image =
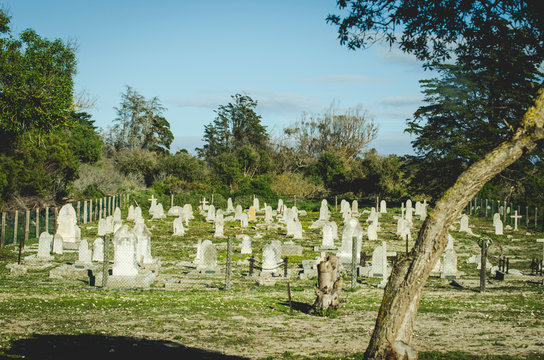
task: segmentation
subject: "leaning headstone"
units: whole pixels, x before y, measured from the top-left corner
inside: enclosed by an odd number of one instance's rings
[[[37,258],[46,260],[52,258],[51,253],[50,255],[51,249],[51,243],[54,237],[47,232],[42,232],[40,235],[39,239],[38,248]]]
[[[71,204],[66,204],[60,209],[57,220],[57,233],[61,235],[63,240],[63,246],[67,249],[77,249],[77,241],[79,241],[81,232],[80,228],[77,225],[77,218],[76,213],[74,209]]]
[[[104,242],[102,238],[96,238],[94,242],[93,243],[93,248],[92,261],[103,262],[104,258]]]
[[[179,218],[174,219],[173,224],[173,236],[184,236],[185,230],[183,225],[183,221],[181,217],[177,217]]]

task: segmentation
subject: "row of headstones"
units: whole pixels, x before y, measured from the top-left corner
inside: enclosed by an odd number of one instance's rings
[[[500,217],[502,216],[498,213],[495,213],[493,217],[493,223],[495,235],[504,235],[504,228],[503,223]],[[474,235],[472,231],[469,226],[469,217],[465,213],[461,215],[459,231],[468,233]],[[518,219],[522,217],[518,215],[516,210],[514,215],[510,216],[514,219],[514,231],[518,231]]]

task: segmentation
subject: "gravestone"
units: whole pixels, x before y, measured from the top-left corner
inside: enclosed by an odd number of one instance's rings
[[[290,241],[282,243],[281,246],[281,256],[278,262],[281,262],[281,257],[302,256],[303,247],[291,241]]]
[[[352,204],[351,215],[351,216],[356,217],[358,217],[360,215],[358,209],[358,202],[357,200],[353,200]]]
[[[310,225],[311,230],[312,229],[319,228],[323,226],[327,223],[328,223],[330,217],[330,213],[328,207],[327,200],[323,199],[321,203],[319,219]]]
[[[372,255],[372,266],[371,273],[373,277],[381,277],[383,278],[387,276],[387,255],[386,242],[382,240],[382,245],[375,248]]]
[[[232,199],[229,197],[227,201],[227,206],[226,213],[230,213],[235,211],[235,208],[234,210]]]
[[[197,270],[204,273],[216,273],[220,272],[220,268],[218,267],[217,260],[217,251],[215,246],[210,240],[204,240],[201,245],[201,259],[197,267]]]
[[[464,214],[461,216],[459,232],[470,232],[469,223],[469,219],[467,215],[465,214]]]
[[[385,200],[381,200],[380,203],[380,213],[387,213],[387,205]]]
[[[64,249],[63,243],[63,239],[61,234],[58,233],[54,235],[53,240],[53,250],[52,250],[54,254],[63,254],[63,247]]]
[[[351,263],[352,259],[352,238],[356,237],[357,244],[356,245],[356,251],[357,257],[356,261],[359,262],[361,248],[362,246],[362,237],[363,231],[357,219],[351,219],[344,227],[342,234],[342,244],[340,249],[336,256],[338,256],[341,263]]]
[[[499,220],[494,220],[494,224],[495,235],[504,235],[504,232],[502,220],[498,219]]]
[[[133,205],[130,205],[128,209],[127,221],[128,220],[133,221],[135,218],[135,209]]]
[[[369,225],[367,230],[367,234],[369,241],[374,241],[378,240],[376,225],[373,223]]]
[[[333,231],[334,231],[333,227],[331,223],[328,223],[323,226],[322,231],[323,235],[321,248],[324,249],[333,249],[335,248],[334,241],[334,235]]]
[[[406,211],[404,219],[410,223],[411,224],[413,224],[413,208],[411,206],[407,206],[406,209]],[[409,199],[407,202],[408,205],[408,201],[410,201]]]
[[[209,209],[209,205],[205,197],[203,197],[200,203],[199,208],[200,211],[207,211]]]
[[[241,244],[241,254],[252,254],[251,241],[251,239],[249,235],[244,235],[246,234],[240,236],[242,241]]]
[[[254,197],[253,202],[253,207],[255,211],[256,212],[260,211],[260,206],[259,199],[256,197]]]
[[[446,248],[443,255],[443,260],[441,277],[448,279],[455,279],[457,276],[457,256],[455,251],[452,246],[451,248]]]
[[[137,238],[131,229],[126,225],[124,225],[115,233],[113,243],[114,241],[114,262],[112,271],[112,275],[117,276],[138,276],[138,269],[136,261],[136,248]]]
[[[184,208],[180,206],[173,206],[168,210],[167,215],[170,216],[178,217],[183,215],[184,213]]]
[[[57,233],[61,235],[63,240],[63,244],[64,248],[69,249],[78,249],[77,242],[78,240],[79,242],[81,231],[77,224],[77,218],[76,213],[74,209],[71,204],[65,204],[60,210],[58,214],[57,223]]]
[[[103,262],[104,258],[104,242],[102,238],[96,238],[94,242],[93,243],[93,250],[92,261]]]
[[[121,211],[119,207],[116,207],[114,211],[113,218],[113,222],[122,222],[121,215]]]
[[[273,222],[273,211],[271,206],[266,205],[265,208],[265,223],[269,224]]]
[[[215,207],[212,203],[212,205],[209,205],[206,220],[208,222],[214,222],[215,220]]]
[[[161,219],[166,218],[166,215],[164,213],[163,205],[160,203],[158,203],[155,207],[155,208],[152,214],[153,215],[152,219]]]
[[[150,215],[153,215],[156,209],[157,203],[157,199],[155,198],[154,197],[153,193],[150,199],[148,199],[151,203],[148,211]]]
[[[262,277],[272,276],[277,274],[277,269],[278,267],[276,259],[276,253],[273,244],[268,244],[263,247],[262,264],[261,266],[262,268],[260,275]]]
[[[219,238],[223,238],[224,236],[224,219],[223,212],[220,208],[217,212],[215,220],[215,228],[214,237]]]
[[[241,220],[242,216],[243,210],[241,205],[237,205],[235,209],[235,215],[234,219],[237,220]]]
[[[51,245],[53,238],[54,237],[47,232],[42,232],[40,235],[39,239],[38,248],[37,258],[46,260],[54,258],[50,255],[51,250]]]
[[[78,256],[78,263],[81,264],[88,264],[92,263],[92,252],[89,248],[87,239],[82,239],[79,245]]]
[[[250,206],[249,208],[248,215],[248,221],[256,221],[256,208],[254,206]]]
[[[137,240],[136,245],[136,249],[135,258],[137,263],[146,265],[149,264],[153,264],[153,259],[151,255],[151,233],[147,227],[144,223],[139,223],[134,226],[132,231],[135,236]]]
[[[279,214],[283,214],[284,210],[284,206],[283,201],[284,200],[280,199],[278,201],[277,213]]]
[[[179,218],[174,219],[173,224],[173,235],[176,236],[184,236],[185,230],[183,225],[183,221],[181,217],[177,217]]]
[[[142,222],[143,220],[142,211],[140,207],[138,206],[137,206],[134,211],[134,221],[137,222]]]
[[[191,204],[185,204],[184,206],[184,210],[185,218],[189,220],[194,219],[193,209]]]
[[[197,265],[200,263],[201,259],[201,252],[202,240],[199,239],[197,245],[195,246],[197,250],[197,251],[194,261],[193,259],[193,264]]]
[[[517,214],[519,213],[517,211],[516,209],[514,212],[515,215],[510,215],[511,218],[514,219],[514,229],[512,230],[517,231],[518,229],[518,220],[522,218],[522,216]]]
[[[241,228],[245,228],[249,226],[248,215],[246,213],[242,213],[240,218]]]
[[[499,213],[495,213],[493,216],[493,225],[495,226],[497,225],[497,221],[502,219],[501,218],[501,217]]]

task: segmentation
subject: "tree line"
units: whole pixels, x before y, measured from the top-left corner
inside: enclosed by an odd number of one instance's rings
[[[512,133],[523,113],[528,107],[542,77],[537,56],[525,55],[522,43],[513,41],[504,28],[501,40],[521,44],[506,53],[497,50],[484,54],[459,54],[455,64],[431,63],[441,76],[422,80],[425,102],[407,122],[406,131],[414,136],[415,156],[381,155],[371,146],[378,133],[378,126],[366,110],[359,107],[341,110],[332,106],[323,113],[304,113],[278,135],[270,135],[257,111],[258,101],[245,94],[234,94],[229,102],[214,111],[214,119],[204,127],[202,147],[192,154],[185,150],[172,153],[170,148],[174,137],[164,113],[166,109],[158,97],[146,98],[130,85],[123,90],[112,128],[99,129],[83,104],[75,99],[73,85],[77,62],[74,47],[60,40],[49,41],[30,30],[15,35],[9,28],[11,18],[1,11],[0,96],[0,188],[3,205],[61,202],[74,198],[102,197],[123,191],[152,188],[160,194],[206,194],[212,192],[226,197],[257,195],[272,198],[283,196],[318,197],[336,195],[354,198],[377,196],[390,199],[418,198],[437,199],[469,165]],[[503,171],[481,189],[482,196],[538,206],[543,202],[538,196],[544,189],[541,147]],[[482,45],[483,39],[475,39],[474,47]]]

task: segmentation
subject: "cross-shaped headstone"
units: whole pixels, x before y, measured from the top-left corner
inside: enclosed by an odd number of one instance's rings
[[[153,203],[156,199],[155,200],[153,193],[150,199],[147,200],[149,200]]]
[[[510,217],[514,219],[514,231],[517,231],[518,229],[518,219],[522,218],[522,216],[517,214],[519,213],[517,211],[516,209],[515,214],[516,215],[510,215]]]

